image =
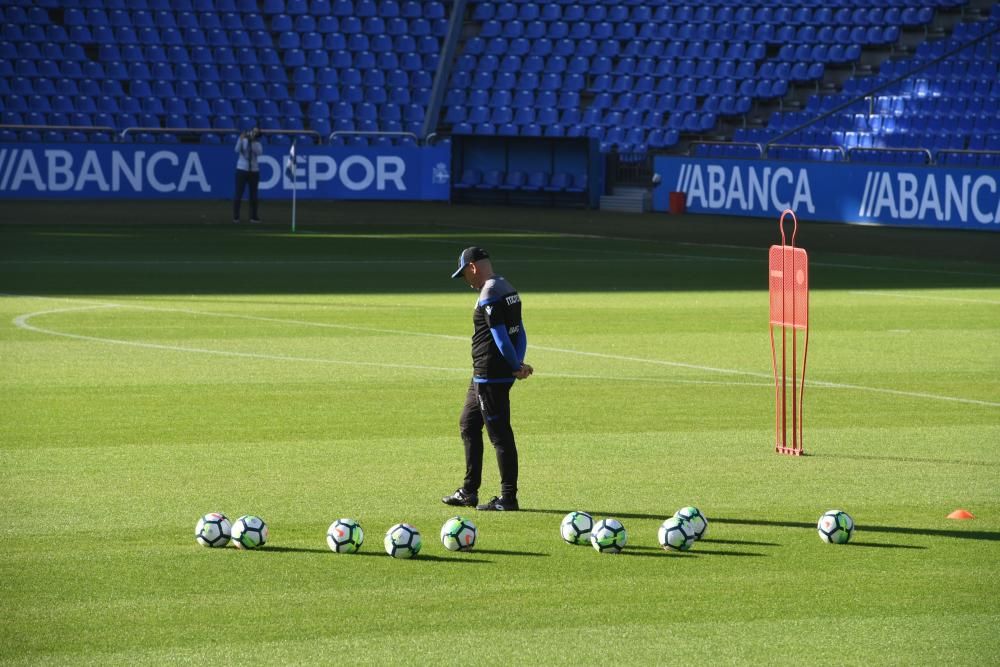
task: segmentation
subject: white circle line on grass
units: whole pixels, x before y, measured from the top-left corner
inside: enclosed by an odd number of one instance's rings
[[[236,315],[220,314],[174,309],[163,309],[115,304],[100,304],[87,306],[45,310],[21,315],[13,318],[13,324],[20,329],[37,333],[90,342],[110,344],[157,350],[272,361],[282,361],[369,367],[458,373],[467,374],[471,371],[467,368],[443,367],[426,365],[360,361],[232,351],[144,342],[77,334],[41,327],[28,323],[31,318],[45,315],[103,309],[129,308],[225,317],[242,317]],[[608,376],[554,372],[546,373],[546,377],[631,382],[645,382],[661,384],[682,384],[751,387],[771,387],[767,384],[744,382],[730,382],[673,378]],[[279,321],[272,318],[245,316],[256,320]],[[293,322],[297,324],[309,324],[305,322]],[[430,336],[435,334],[419,334]]]
[[[377,367],[401,369],[430,370],[468,373],[468,369],[374,362],[297,357],[175,346],[87,336],[44,329],[27,323],[29,319],[41,315],[101,308],[128,308],[151,311],[180,313],[198,316],[218,317],[380,333],[467,341],[466,337],[430,333],[295,320],[184,309],[155,307],[93,301],[93,305],[41,311],[15,317],[12,323],[19,328],[40,333],[84,340],[155,349],[179,351],[235,357]],[[565,354],[634,362],[715,373],[768,379],[774,381],[772,374],[662,360],[535,345],[533,349]],[[897,396],[994,407],[1000,407],[1000,402],[894,389],[810,379],[808,385],[814,387],[863,391]],[[672,379],[638,378],[547,373],[548,377],[564,377],[569,378],[704,384],[720,384],[715,382]],[[764,386],[757,383],[730,383],[743,386]],[[52,297],[28,297],[48,299]]]

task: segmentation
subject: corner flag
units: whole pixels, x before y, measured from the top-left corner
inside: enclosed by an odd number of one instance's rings
[[[286,165],[285,172],[286,176],[294,181],[295,177],[295,164],[296,160],[295,141],[293,140],[289,153],[286,159]]]

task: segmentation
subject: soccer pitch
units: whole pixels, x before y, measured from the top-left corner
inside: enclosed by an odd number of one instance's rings
[[[266,660],[273,663],[492,664],[996,664],[1000,653],[1000,263],[847,255],[810,248],[808,239],[837,231],[817,224],[799,233],[811,259],[811,333],[805,404],[805,457],[774,454],[773,387],[767,329],[766,247],[703,245],[672,238],[573,235],[571,217],[530,210],[494,210],[490,224],[471,224],[479,208],[397,208],[291,234],[274,226],[90,225],[0,225],[0,616],[0,664],[118,664]],[[464,465],[457,423],[470,373],[469,340],[475,293],[449,277],[461,248],[481,243],[522,296],[533,377],[516,385],[511,396],[521,464],[521,513],[461,512],[479,526],[479,542],[470,553],[448,553],[437,539],[441,524],[456,512],[439,501],[460,484]],[[271,541],[257,552],[201,548],[192,537],[196,520],[209,511],[263,516]],[[617,557],[560,541],[559,522],[572,509],[622,520],[629,543]],[[708,535],[685,554],[664,553],[655,542],[657,526],[685,504],[698,506],[709,520]],[[413,561],[391,560],[381,548],[385,529],[403,520],[421,529],[425,547]],[[849,511],[858,529],[845,547],[821,543],[815,521],[829,508]],[[357,555],[332,554],[324,540],[330,522],[355,517],[366,532]],[[481,499],[499,491],[495,460],[487,451]],[[944,517],[961,506],[978,518],[957,523]]]

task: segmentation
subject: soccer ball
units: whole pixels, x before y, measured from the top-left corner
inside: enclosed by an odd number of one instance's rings
[[[690,524],[690,526],[694,533],[695,540],[701,540],[707,532],[708,524],[707,518],[702,514],[698,508],[692,506],[688,506],[677,511],[674,516],[686,519]]]
[[[694,530],[691,524],[686,518],[675,516],[664,521],[659,528],[657,536],[659,544],[665,549],[673,551],[688,551],[696,539]]]
[[[627,542],[627,532],[622,523],[615,519],[610,518],[598,521],[594,526],[591,533],[590,538],[592,546],[601,553],[608,553],[617,554],[623,549]]]
[[[231,523],[227,517],[223,514],[214,512],[205,515],[198,520],[195,530],[195,536],[198,543],[206,547],[223,547],[227,545],[231,538]]]
[[[356,553],[361,547],[364,540],[364,532],[356,520],[348,518],[344,518],[334,521],[329,527],[326,538],[329,548],[333,551],[339,553]]]
[[[853,520],[846,512],[839,510],[830,510],[823,514],[820,518],[817,525],[817,530],[820,537],[824,542],[838,544],[844,544],[848,542],[852,536],[854,531],[854,524]]]
[[[658,173],[654,173],[651,180],[654,185],[657,185],[661,183],[662,179],[661,175]]]
[[[407,523],[398,523],[391,527],[387,532],[384,539],[384,546],[387,553],[394,558],[412,558],[420,552],[422,545],[422,539],[418,530],[413,526]]]
[[[476,542],[478,533],[476,526],[469,520],[460,516],[456,516],[447,520],[442,527],[440,535],[442,543],[448,551],[464,551],[471,550],[474,546]]]
[[[580,511],[574,511],[566,515],[562,521],[560,527],[560,531],[562,539],[571,544],[585,544],[590,541],[591,533],[594,526],[594,521],[590,514]]]
[[[233,543],[238,549],[255,549],[267,543],[269,533],[267,525],[262,518],[252,515],[245,515],[238,518],[232,526],[231,535]]]

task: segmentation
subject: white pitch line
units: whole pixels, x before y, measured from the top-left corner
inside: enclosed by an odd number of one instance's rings
[[[410,331],[324,323],[183,309],[165,308],[111,303],[93,302],[97,305],[34,312],[16,317],[12,322],[20,328],[46,334],[91,341],[158,349],[249,358],[382,367],[461,372],[469,372],[465,369],[414,365],[307,358],[223,351],[92,337],[44,329],[27,324],[27,319],[45,314],[107,307],[130,308],[150,311],[173,312],[202,316],[210,316],[308,326],[313,326],[398,335],[430,337],[442,339],[466,341],[466,337]],[[772,374],[691,364],[687,363],[544,346],[532,345],[534,349],[559,353],[634,362],[723,374],[745,376],[773,380]],[[810,380],[810,386],[834,389],[843,389],[1000,408],[1000,402],[996,402],[927,393],[816,380]],[[591,377],[551,373],[550,377]],[[651,378],[628,378],[637,381],[658,381]],[[627,378],[606,377],[596,379],[623,380]],[[732,383],[740,385],[759,386],[751,383]]]
[[[977,299],[957,297],[951,297],[921,294],[909,294],[893,292],[866,290],[853,290],[848,293],[869,296],[883,296],[897,298],[923,300],[929,300],[962,303],[969,303],[993,305],[1000,305],[1000,301],[988,299]]]
[[[44,315],[102,309],[127,308],[132,306],[114,304],[95,305],[38,311],[18,316],[13,320],[13,324],[20,329],[37,333],[91,342],[121,345],[139,348],[262,360],[373,367],[378,368],[439,371],[469,374],[469,368],[442,367],[425,365],[389,363],[302,357],[231,351],[161,344],[76,334],[40,327],[29,323],[30,319]],[[647,382],[661,384],[679,384],[766,387],[771,385],[754,383],[646,377],[617,377],[556,372],[544,374],[548,377],[575,379],[588,379],[608,381]],[[205,312],[137,307],[144,310],[165,310],[169,312],[185,312],[197,315],[214,315]],[[252,318],[257,320],[270,318]]]

